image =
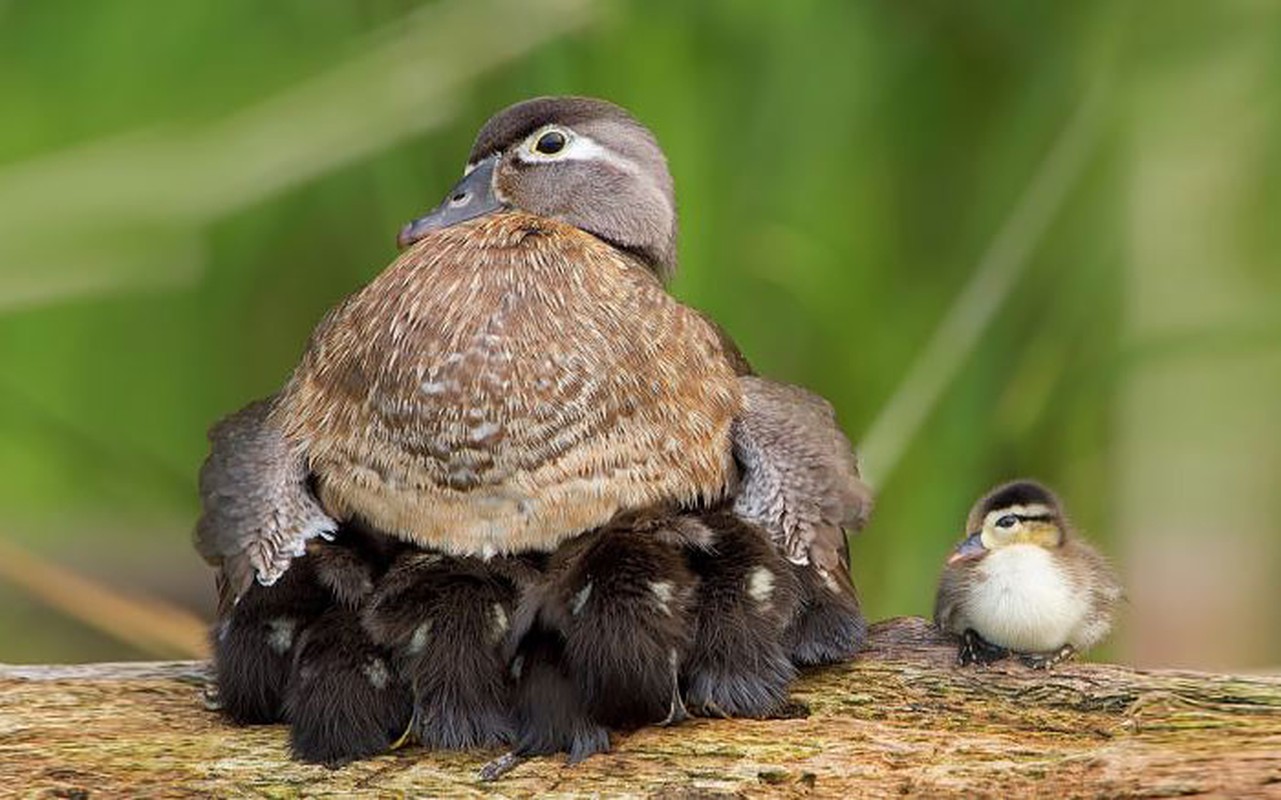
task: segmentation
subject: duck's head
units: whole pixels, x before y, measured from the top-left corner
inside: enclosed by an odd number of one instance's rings
[[[1029,544],[1049,549],[1060,548],[1066,537],[1066,524],[1058,498],[1045,486],[1033,480],[1018,480],[998,486],[978,501],[970,511],[967,526],[968,537],[955,548],[948,561],[948,565],[981,558],[990,552],[1016,544]]]
[[[579,97],[543,97],[520,102],[496,114],[481,128],[462,177],[438,207],[403,227],[397,243],[406,248],[430,231],[509,208],[564,221],[642,259],[661,277],[667,279],[675,269],[677,224],[672,179],[654,135],[622,108],[602,100]]]

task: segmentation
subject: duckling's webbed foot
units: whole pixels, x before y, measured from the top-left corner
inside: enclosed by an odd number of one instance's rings
[[[379,583],[363,612],[363,624],[376,643],[391,650],[397,670],[411,685],[414,701],[414,736],[427,747],[442,749],[459,749],[496,746],[511,741],[510,688],[502,651],[516,597],[515,585],[503,568],[503,558],[488,562],[475,558],[446,556],[414,550],[403,553]]]
[[[660,726],[670,726],[678,724],[690,718],[690,714],[682,697],[680,680],[679,659],[677,649],[671,649],[669,659],[671,674],[671,697],[667,716],[656,724]]]
[[[1075,648],[1070,645],[1065,645],[1058,650],[1046,653],[1035,653],[1019,654],[1018,658],[1024,665],[1034,669],[1046,670],[1074,657],[1076,653]]]
[[[685,699],[693,710],[702,716],[766,718],[774,715],[787,704],[787,689],[797,674],[784,643],[784,630],[797,611],[799,589],[793,572],[759,528],[727,512],[713,512],[699,517],[706,530],[705,544],[687,550],[691,568],[699,577],[694,642],[684,668]]]
[[[665,536],[670,517],[626,517],[560,548],[552,560],[548,585],[544,588],[540,619],[563,639],[563,661],[566,673],[572,677],[589,716],[603,726],[623,728],[674,720],[681,712],[676,675],[688,652],[693,628],[692,608],[697,580],[687,568],[681,548]]]
[[[958,652],[958,663],[963,666],[972,664],[986,665],[1006,658],[1012,654],[1008,649],[988,642],[972,629],[967,629],[961,637],[961,642]]]
[[[488,762],[482,767],[477,776],[481,782],[492,782],[498,780],[513,769],[526,761],[528,757],[519,755],[512,751]]]
[[[303,760],[335,765],[388,751],[407,728],[413,709],[412,696],[408,684],[397,675],[385,650],[375,645],[361,626],[357,613],[345,607],[334,607],[309,625],[300,636],[285,698],[286,715],[290,721],[291,745],[294,755]]]

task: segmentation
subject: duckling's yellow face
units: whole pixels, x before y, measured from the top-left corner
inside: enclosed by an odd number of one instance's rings
[[[989,551],[1015,544],[1032,544],[1048,549],[1056,548],[1062,544],[1064,534],[1054,509],[1044,504],[1031,503],[1024,505],[1014,505],[993,510],[985,515],[980,535],[980,540],[984,548]]]

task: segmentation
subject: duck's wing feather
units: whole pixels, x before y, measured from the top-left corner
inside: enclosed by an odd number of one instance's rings
[[[849,568],[845,530],[861,528],[871,511],[872,491],[861,479],[854,450],[837,423],[830,403],[802,388],[751,376],[738,378],[744,401],[743,410],[733,425],[733,451],[742,471],[741,482],[734,500],[735,513],[769,531],[780,551],[795,564],[813,563],[821,569]]]
[[[210,453],[201,469],[199,482],[202,510],[194,535],[197,550],[210,563],[219,568],[220,609],[224,610],[247,589],[254,578],[269,586],[285,571],[293,558],[303,553],[307,539],[336,531],[337,523],[325,513],[308,487],[305,460],[297,448],[289,444],[269,419],[274,397],[255,402],[220,421],[209,431]]]

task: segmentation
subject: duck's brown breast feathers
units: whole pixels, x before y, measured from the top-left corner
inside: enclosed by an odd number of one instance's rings
[[[570,226],[525,214],[505,213],[440,230],[417,243],[365,288],[346,300],[321,323],[274,412],[286,435],[306,449],[326,509],[336,517],[363,516],[376,527],[423,544],[463,553],[550,548],[563,539],[607,521],[616,511],[667,502],[691,504],[720,497],[733,471],[729,427],[741,403],[733,369],[715,330],[696,313],[674,301],[641,262]]]

